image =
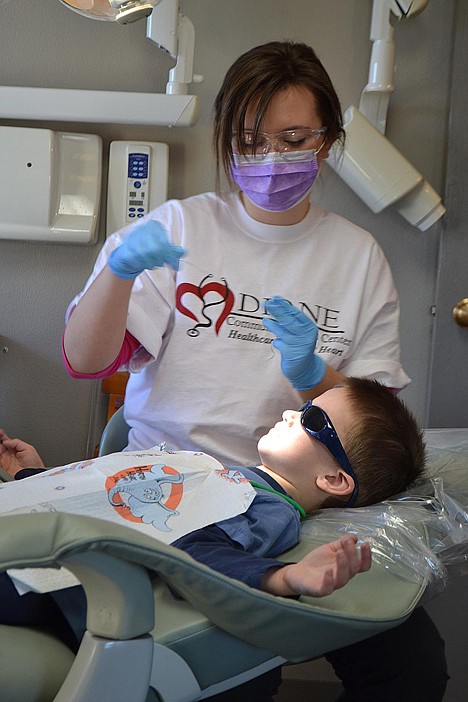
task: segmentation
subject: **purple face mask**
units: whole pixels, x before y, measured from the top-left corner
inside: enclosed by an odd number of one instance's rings
[[[289,160],[284,160],[278,152],[268,154],[263,158],[255,158],[234,154],[231,166],[231,175],[233,180],[247,197],[256,205],[262,209],[270,211],[286,211],[301,201],[311,188],[316,180],[319,170],[315,150],[289,153]]]

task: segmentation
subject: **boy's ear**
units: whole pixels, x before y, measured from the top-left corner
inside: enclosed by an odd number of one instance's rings
[[[316,481],[317,487],[328,494],[336,496],[341,496],[350,495],[353,491],[355,486],[355,482],[351,476],[341,469],[337,469],[336,472],[327,471],[317,476]]]

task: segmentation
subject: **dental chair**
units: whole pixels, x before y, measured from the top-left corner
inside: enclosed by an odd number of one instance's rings
[[[124,450],[127,445],[127,440],[129,427],[124,418],[124,407],[122,404],[112,415],[106,425],[101,436],[98,453],[99,457]]]
[[[429,581],[423,578],[413,582],[391,571],[385,564],[374,563],[370,571],[355,577],[348,585],[327,597],[293,599],[271,596],[209,569],[181,551],[127,527],[97,519],[62,513],[0,515],[0,571],[12,568],[65,567],[77,577],[85,589],[88,605],[87,630],[76,658],[66,646],[44,632],[29,628],[0,626],[1,701],[6,702],[157,702],[190,702],[208,697],[243,683],[285,662],[297,663],[319,657],[328,651],[351,644],[402,623],[422,600]],[[297,560],[322,540],[305,532],[298,546],[280,557],[284,560]],[[417,519],[413,527],[422,541],[427,537],[424,525]],[[107,451],[112,433],[109,429],[101,444],[101,452]],[[444,462],[446,457],[437,454],[437,462]],[[124,418],[120,413],[113,425]],[[463,464],[468,465],[468,449]]]

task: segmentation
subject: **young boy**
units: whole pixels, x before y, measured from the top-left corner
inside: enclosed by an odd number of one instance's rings
[[[413,417],[402,402],[377,381],[357,378],[345,378],[343,383],[306,404],[302,411],[285,410],[282,420],[257,442],[261,464],[254,468],[237,468],[233,473],[241,473],[255,485],[257,495],[247,511],[237,516],[192,532],[176,540],[173,545],[188,552],[196,559],[215,569],[250,585],[283,596],[303,594],[323,596],[342,586],[357,573],[370,568],[370,553],[367,545],[356,548],[356,539],[348,536],[315,550],[298,564],[281,564],[274,557],[293,547],[299,541],[301,517],[318,509],[335,506],[360,506],[377,502],[405,489],[422,472],[424,464],[424,447],[421,433]],[[17,479],[44,469],[26,470],[41,460],[34,448],[16,439],[9,439],[3,431],[0,435],[0,465]]]

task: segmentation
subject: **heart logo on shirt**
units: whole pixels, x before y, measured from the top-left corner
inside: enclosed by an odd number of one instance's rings
[[[215,323],[215,331],[218,336],[220,328],[231,311],[234,303],[234,295],[228,286],[226,281],[223,277],[221,282],[212,281],[210,282],[204,282],[213,275],[207,275],[198,286],[192,283],[182,283],[178,286],[176,296],[176,306],[178,311],[195,322],[195,326],[187,331],[188,336],[198,336],[199,332],[198,328],[203,327],[210,328],[213,324],[213,319],[206,313],[214,308],[219,308],[220,312]],[[194,296],[191,301],[191,308],[195,307],[195,311],[189,308],[185,303],[189,304],[190,296]]]

